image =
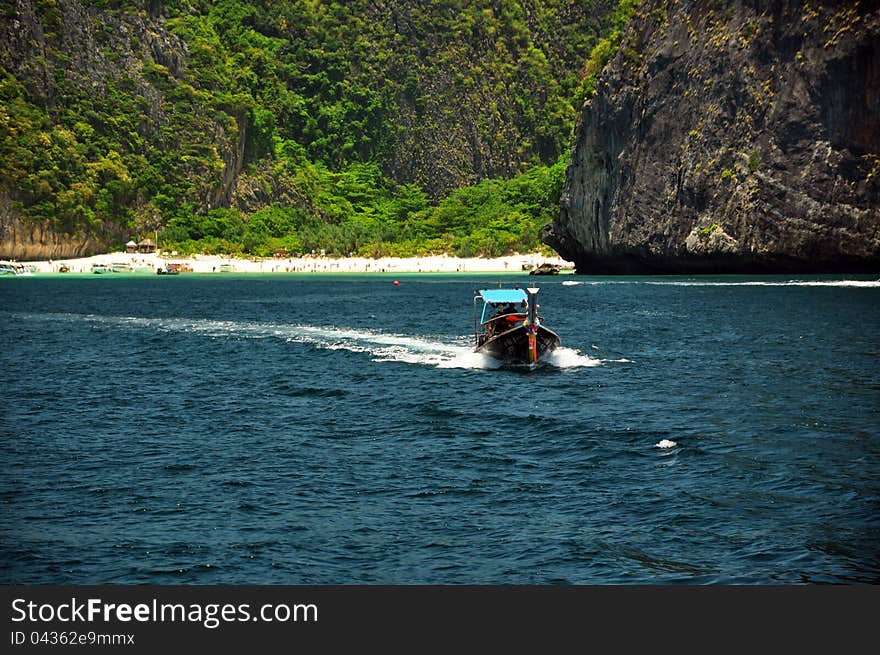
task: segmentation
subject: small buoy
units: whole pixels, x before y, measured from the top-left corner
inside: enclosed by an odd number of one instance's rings
[[[674,441],[666,439],[663,439],[654,446],[661,449],[666,449],[675,447],[678,444]]]
[[[399,284],[400,284],[398,280],[394,280],[393,283],[395,286],[399,286]]]

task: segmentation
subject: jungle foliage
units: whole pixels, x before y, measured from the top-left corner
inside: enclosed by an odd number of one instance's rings
[[[618,3],[611,0],[557,0],[517,2],[510,0],[354,0],[346,3],[315,0],[181,0],[122,3],[111,0],[35,0],[0,9],[19,32],[5,31],[0,47],[0,194],[23,220],[49,223],[55,230],[73,234],[111,234],[116,242],[158,231],[163,246],[185,251],[267,254],[281,247],[293,251],[324,250],[332,254],[403,255],[445,252],[463,255],[498,255],[542,248],[537,233],[557,211],[568,147],[589,54],[622,27]]]

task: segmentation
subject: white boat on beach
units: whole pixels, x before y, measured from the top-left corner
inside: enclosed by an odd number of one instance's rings
[[[15,262],[3,260],[4,261],[0,261],[0,276],[28,276],[33,274],[33,267],[26,267],[25,265]]]

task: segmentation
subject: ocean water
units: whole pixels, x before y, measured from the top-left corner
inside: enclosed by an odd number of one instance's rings
[[[68,584],[723,584],[878,583],[880,576],[880,284],[875,277],[619,277],[492,275],[410,275],[389,275],[36,276],[0,279],[0,356],[4,376],[0,411],[0,582]],[[544,319],[562,338],[562,349],[535,373],[511,370],[472,354],[472,296],[477,288],[538,283]]]

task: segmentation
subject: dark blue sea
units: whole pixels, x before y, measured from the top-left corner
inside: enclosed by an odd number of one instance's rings
[[[878,583],[880,575],[880,286],[876,277],[620,277],[493,275],[399,275],[314,275],[51,276],[0,278],[0,462],[0,583],[99,584],[749,584]],[[474,289],[537,283],[544,321],[560,335],[563,349],[534,373],[507,369],[472,353]]]

